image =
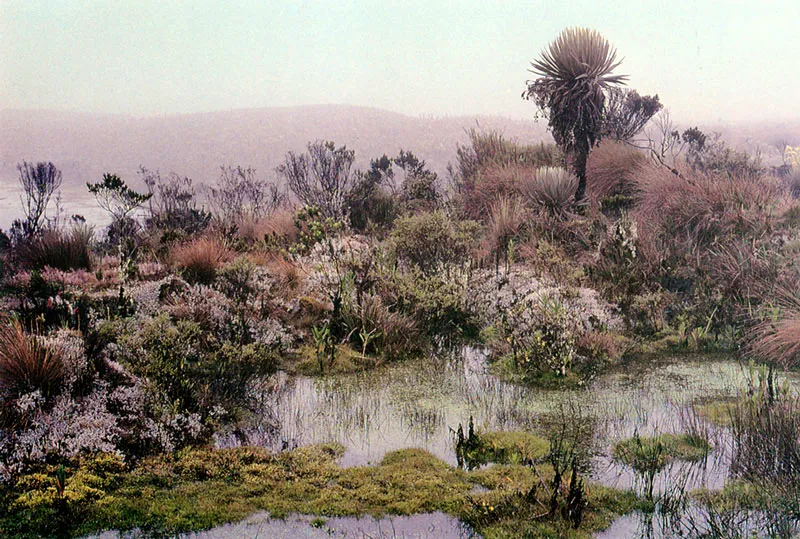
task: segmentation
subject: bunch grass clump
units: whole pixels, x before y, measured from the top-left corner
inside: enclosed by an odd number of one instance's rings
[[[527,213],[521,200],[515,196],[506,196],[497,198],[491,206],[487,231],[487,237],[490,249],[495,253],[497,259],[507,255],[511,242],[520,235],[527,221]]]
[[[14,395],[19,395],[38,390],[44,395],[56,393],[65,375],[65,367],[61,356],[58,352],[47,347],[34,336],[27,333],[18,321],[5,319],[0,321],[0,385],[6,391]]]
[[[587,189],[589,197],[595,201],[601,203],[612,197],[629,197],[633,195],[633,187],[632,183],[635,171],[646,162],[646,154],[624,143],[609,141],[604,141],[591,152],[587,161]]]
[[[91,243],[93,239],[93,228],[80,222],[67,230],[55,228],[44,230],[41,235],[24,241],[18,248],[18,254],[23,267],[34,269],[40,269],[46,267],[67,271],[78,269],[91,270]]]
[[[776,316],[758,323],[750,332],[749,351],[760,360],[777,363],[787,367],[791,367],[800,364],[800,291],[784,288],[778,293],[777,307],[779,312]]]
[[[178,270],[187,281],[194,283],[209,284],[213,282],[221,265],[232,259],[232,253],[220,239],[212,236],[206,236],[194,240],[177,248],[172,255],[173,266]]]

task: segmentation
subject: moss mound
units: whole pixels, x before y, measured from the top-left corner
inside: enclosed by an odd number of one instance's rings
[[[676,459],[690,461],[702,460],[711,450],[709,442],[700,437],[686,434],[662,434],[655,437],[645,437],[635,436],[616,443],[613,449],[613,455],[615,459],[642,473],[653,473],[661,470],[670,462]]]
[[[13,487],[0,494],[0,535],[12,537],[75,536],[110,529],[128,530],[138,527],[144,534],[167,535],[203,529],[242,519],[256,511],[267,510],[274,518],[297,513],[325,516],[347,516],[424,513],[442,511],[471,523],[486,537],[518,537],[520,528],[531,537],[544,532],[570,530],[557,514],[553,518],[537,514],[550,497],[545,488],[532,492],[532,487],[554,475],[548,466],[499,465],[470,473],[451,466],[422,449],[404,449],[388,453],[379,465],[343,468],[337,463],[344,450],[339,444],[322,444],[274,454],[263,449],[247,447],[223,450],[189,449],[144,460],[132,469],[110,454],[74,463],[60,474],[52,465],[20,478]],[[569,537],[589,537],[591,533],[608,525],[613,516],[629,511],[636,499],[634,495],[588,484],[586,516],[580,530],[569,531]],[[483,438],[494,454],[510,460],[535,459],[546,453],[546,446],[535,436],[522,433],[488,433]],[[476,484],[487,490],[475,493]]]

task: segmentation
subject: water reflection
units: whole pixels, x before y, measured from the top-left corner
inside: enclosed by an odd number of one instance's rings
[[[478,349],[464,347],[421,360],[389,365],[369,372],[320,378],[293,377],[280,373],[262,395],[262,408],[238,442],[262,444],[277,450],[322,442],[340,442],[346,449],[341,465],[348,466],[378,463],[388,451],[411,447],[423,448],[452,465],[457,465],[453,436],[459,424],[467,425],[471,416],[479,430],[541,430],[540,421],[565,403],[576,404],[596,421],[597,454],[593,463],[592,479],[608,486],[654,495],[657,510],[652,514],[632,514],[619,519],[603,537],[668,537],[665,530],[708,526],[708,517],[691,504],[688,493],[698,488],[719,489],[724,486],[730,465],[730,442],[726,428],[715,428],[694,416],[689,404],[701,400],[735,397],[747,381],[747,368],[721,356],[655,357],[642,358],[614,371],[603,374],[583,389],[551,390],[524,387],[503,382],[488,372],[485,355]],[[682,433],[701,424],[713,450],[700,462],[673,461],[650,478],[612,459],[611,452],[615,442],[635,435],[650,436],[662,433]],[[751,515],[742,530],[760,521],[758,515]],[[681,523],[669,522],[669,514],[682,514]],[[230,437],[220,439],[220,446],[235,443]],[[790,380],[795,389],[800,387],[797,375]]]

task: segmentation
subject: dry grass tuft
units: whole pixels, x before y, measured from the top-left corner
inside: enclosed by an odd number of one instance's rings
[[[686,253],[705,251],[728,238],[743,237],[761,237],[772,232],[778,223],[788,200],[785,188],[774,178],[749,175],[715,175],[684,170],[679,176],[662,167],[646,165],[638,169],[633,182],[636,204],[633,214],[638,226],[642,254],[655,260],[677,245],[684,244]]]
[[[233,254],[221,240],[212,236],[204,236],[196,239],[175,249],[172,258],[172,265],[188,282],[208,284],[214,281],[217,271],[222,264],[229,261],[233,258]]]
[[[587,163],[587,188],[590,199],[595,202],[599,202],[607,197],[620,195],[629,196],[633,194],[632,180],[637,170],[646,163],[646,157],[644,153],[627,145],[610,141],[602,143],[590,153]]]
[[[49,267],[65,271],[76,269],[91,269],[90,245],[93,238],[93,228],[79,223],[68,230],[54,229],[45,230],[41,236],[27,241],[20,245],[17,252],[22,266],[28,269]]]
[[[525,208],[518,197],[512,196],[504,196],[497,198],[490,208],[487,235],[487,239],[491,251],[498,255],[507,251],[510,241],[518,237],[528,219]]]
[[[800,291],[784,289],[779,292],[777,303],[780,313],[775,319],[766,320],[756,325],[749,333],[748,351],[758,359],[771,363],[777,363],[785,367],[791,367],[800,365]]]
[[[47,396],[56,392],[65,374],[65,369],[61,355],[45,346],[34,336],[27,334],[19,322],[6,319],[0,321],[0,387],[14,395],[20,395],[37,390],[41,391],[43,395]]]

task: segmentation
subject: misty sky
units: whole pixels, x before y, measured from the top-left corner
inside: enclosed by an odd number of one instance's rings
[[[499,114],[515,117],[532,117],[535,106],[520,99],[530,61],[566,26],[588,26],[601,31],[625,59],[618,71],[630,75],[630,84],[642,93],[658,93],[675,118],[703,121],[800,118],[800,0],[684,1],[617,0],[496,2],[482,1],[349,1],[309,2],[161,1],[129,0],[120,2],[0,0],[0,108],[35,108],[148,115],[305,104],[338,103],[372,106],[415,115]]]

